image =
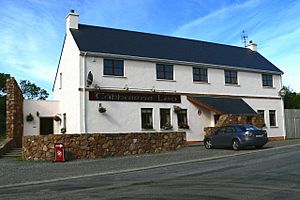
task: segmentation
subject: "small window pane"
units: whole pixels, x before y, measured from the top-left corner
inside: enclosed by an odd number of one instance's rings
[[[187,115],[187,111],[186,109],[182,109],[177,112],[178,123],[178,127],[181,128],[189,128],[188,124]]]
[[[142,124],[142,128],[145,129],[153,129],[153,125],[152,112],[152,108],[142,108],[141,110]]]
[[[208,82],[207,73],[207,68],[199,68],[193,67],[193,81],[195,81]]]
[[[157,79],[164,79],[173,80],[173,67],[172,65],[168,65],[158,64],[156,65]]]
[[[170,126],[171,124],[170,109],[160,109],[160,128],[164,128],[166,126]]]
[[[262,74],[262,78],[263,86],[272,87],[273,87],[273,76],[268,74]]]
[[[237,84],[237,71],[227,70],[224,71],[225,77],[225,83],[230,84]]]
[[[269,114],[270,126],[276,126],[276,111],[274,110],[269,110]]]
[[[103,74],[106,75],[125,76],[124,75],[124,64],[123,60],[116,60],[108,59],[104,59],[104,70]]]

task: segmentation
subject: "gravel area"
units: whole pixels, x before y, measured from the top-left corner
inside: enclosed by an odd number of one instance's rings
[[[146,154],[133,156],[119,157],[105,158],[85,160],[78,160],[62,163],[58,163],[46,161],[24,161],[12,159],[8,159],[0,158],[0,186],[12,184],[61,178],[65,177],[76,176],[91,174],[108,172],[138,168],[165,164],[213,157],[218,156],[239,154],[241,152],[249,152],[254,151],[254,149],[250,149],[238,151],[234,151],[229,149],[218,149],[206,150],[201,144],[196,146],[192,146],[176,151],[154,154]],[[269,142],[264,148],[264,149],[277,147],[296,144],[300,144],[300,140],[288,140],[286,141],[279,141]]]

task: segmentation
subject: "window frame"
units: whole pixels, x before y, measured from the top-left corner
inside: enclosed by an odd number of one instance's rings
[[[188,117],[188,113],[187,109],[179,109],[181,110],[177,111],[177,120],[178,128],[185,129],[189,129]],[[184,120],[181,120],[182,119]]]
[[[277,127],[278,126],[277,123],[278,123],[277,120],[277,114],[276,110],[269,110],[269,123],[270,127]],[[273,121],[270,120],[272,120],[271,113],[271,111],[273,115],[274,113],[274,122],[275,124],[272,123]]]
[[[174,80],[174,66],[169,64],[165,64],[157,63],[156,66],[156,79],[159,80]],[[169,68],[170,66],[171,70],[165,68]],[[171,75],[171,77],[168,77],[168,75]],[[162,74],[163,74],[163,76],[159,76]]]
[[[145,130],[153,129],[153,108],[141,108],[141,128]],[[147,123],[146,120],[147,122],[147,120],[143,118],[146,114],[149,114],[149,121],[151,122]],[[149,113],[145,112],[142,111],[147,111],[145,110],[150,111]],[[145,123],[144,123],[145,121],[148,125],[149,123],[148,128]]]
[[[103,76],[109,76],[124,77],[124,60],[118,59],[105,58],[104,60],[103,58]],[[106,63],[110,61],[111,62],[111,66],[107,66]],[[107,67],[111,67],[111,73],[109,72],[108,71]],[[121,63],[121,67],[122,68],[118,69],[119,68],[118,64],[119,64]],[[121,70],[121,74],[117,73],[118,70]],[[119,61],[120,63],[118,63]]]
[[[170,126],[172,126],[171,111],[171,109],[169,108],[161,108],[159,109],[160,113],[159,111],[160,119],[160,129],[166,129],[165,126],[169,123]],[[167,115],[163,116],[161,115],[164,114],[162,111],[168,111],[169,121],[168,123],[167,116]],[[163,120],[164,121],[166,121],[164,124]],[[164,119],[165,116],[166,116],[165,120]]]
[[[224,70],[224,73],[225,85],[238,85],[238,71],[234,70]]]
[[[265,87],[273,88],[274,86],[273,75],[271,74],[262,74],[262,86]]]
[[[197,82],[208,83],[208,68],[202,67],[194,67],[192,68],[193,76],[193,82]]]

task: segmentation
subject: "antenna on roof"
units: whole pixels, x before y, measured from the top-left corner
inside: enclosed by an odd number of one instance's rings
[[[247,42],[248,36],[245,30],[244,29],[241,33],[241,38],[244,44],[244,48],[245,47],[247,46]]]

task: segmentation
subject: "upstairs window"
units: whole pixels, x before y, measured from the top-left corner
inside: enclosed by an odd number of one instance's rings
[[[142,125],[142,129],[153,129],[153,123],[152,112],[152,108],[142,108],[141,111]]]
[[[193,81],[196,82],[208,82],[207,69],[208,68],[201,68],[193,67]]]
[[[123,60],[104,59],[104,70],[103,74],[106,75],[120,76],[124,76],[124,64]]]
[[[224,70],[225,78],[225,84],[237,84],[237,71],[229,70]]]
[[[173,80],[173,65],[166,65],[162,64],[158,64],[156,65],[157,79],[160,79]]]
[[[273,76],[269,74],[262,74],[262,79],[263,87],[273,87]]]

